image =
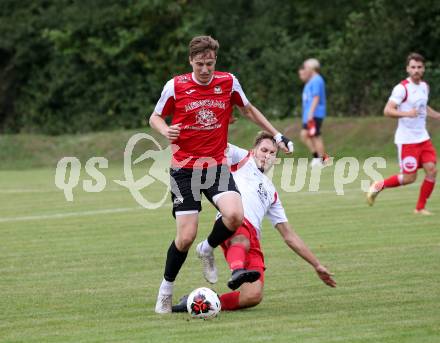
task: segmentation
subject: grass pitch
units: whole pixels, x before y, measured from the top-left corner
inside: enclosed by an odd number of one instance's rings
[[[386,191],[380,195],[375,206],[370,209],[366,204],[359,180],[347,186],[345,196],[336,196],[332,185],[333,175],[331,167],[324,171],[320,192],[280,193],[291,223],[324,264],[336,274],[338,288],[331,289],[322,284],[309,266],[286,247],[275,230],[265,223],[262,242],[266,257],[267,270],[264,301],[256,308],[235,312],[223,312],[213,321],[189,320],[186,314],[158,316],[153,312],[158,287],[162,277],[165,253],[175,231],[169,204],[154,211],[140,209],[127,190],[110,181],[121,177],[122,167],[111,166],[106,172],[108,186],[102,193],[85,193],[79,186],[74,192],[74,202],[66,202],[63,193],[54,186],[54,168],[19,171],[0,171],[0,290],[0,342],[316,342],[359,342],[440,343],[440,199],[438,189],[429,201],[429,208],[438,215],[429,218],[412,215],[418,192],[416,185]],[[201,268],[192,248],[177,281],[175,299],[197,287],[208,286],[201,275]],[[207,235],[211,228],[214,212],[210,204],[204,203],[197,242]],[[229,273],[219,250],[216,254],[221,279],[214,289],[220,293],[227,291],[226,283]],[[148,188],[148,196],[159,197],[164,187],[154,184]],[[396,165],[390,165],[383,175],[388,176],[396,170]]]

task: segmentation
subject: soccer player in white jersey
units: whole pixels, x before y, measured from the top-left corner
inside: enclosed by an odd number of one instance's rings
[[[243,223],[230,238],[221,245],[227,262],[232,272],[228,285],[233,291],[220,296],[222,310],[234,310],[247,307],[255,306],[261,302],[263,296],[264,276],[264,256],[260,245],[262,220],[266,216],[278,231],[288,246],[311,265],[324,283],[331,287],[335,287],[336,283],[331,274],[320,262],[290,226],[276,189],[272,182],[265,174],[271,168],[276,157],[278,146],[270,133],[260,132],[256,138],[254,147],[250,152],[230,144],[228,146],[227,158],[236,184],[242,196],[244,215]],[[183,297],[179,305],[173,306],[173,312],[181,312],[186,311],[186,297]],[[198,245],[198,249],[203,250],[207,243],[206,239]]]
[[[398,125],[395,135],[395,142],[397,146],[400,166],[400,173],[392,176],[382,181],[373,183],[367,195],[367,200],[370,206],[374,204],[375,199],[380,192],[385,189],[413,183],[417,177],[417,170],[422,167],[425,172],[425,178],[421,186],[419,196],[414,213],[418,214],[427,215],[433,214],[425,208],[427,200],[434,189],[437,171],[436,166],[436,152],[426,128],[426,120],[427,116],[440,120],[440,114],[428,106],[429,90],[428,84],[422,80],[425,70],[424,57],[417,53],[411,53],[407,58],[407,65],[406,70],[409,77],[395,86],[384,110],[385,117],[398,118]]]

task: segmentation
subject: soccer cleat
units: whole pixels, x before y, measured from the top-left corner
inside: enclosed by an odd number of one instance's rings
[[[175,313],[187,312],[187,304],[188,296],[190,295],[185,295],[178,301],[180,302],[176,305],[172,306],[172,312]]]
[[[228,282],[227,285],[230,289],[235,290],[239,288],[242,284],[247,282],[250,283],[257,281],[260,277],[260,272],[253,270],[239,269],[232,271],[232,275],[231,278]]]
[[[323,165],[323,163],[322,158],[313,158],[311,162],[310,161],[310,165],[313,169],[313,167],[322,167]]]
[[[325,166],[330,165],[331,161],[331,159],[329,155],[325,153],[323,157],[322,158],[322,165]]]
[[[380,191],[378,185],[379,187],[379,183],[378,182],[374,182],[370,187],[368,193],[367,191],[366,199],[367,197],[367,202],[369,206],[373,206],[374,203],[376,198]]]
[[[155,308],[155,312],[159,314],[164,314],[171,313],[172,311],[172,295],[164,294],[159,293],[156,304]]]
[[[205,254],[207,253],[202,252],[202,246],[203,242],[202,242],[197,245],[196,249],[196,253],[198,257],[201,261],[203,266],[203,274],[206,281],[212,284],[215,284],[218,280],[217,269],[215,263],[214,255],[213,252],[209,253]]]
[[[426,215],[428,216],[433,215],[433,213],[425,209],[421,209],[419,210],[415,209],[414,212],[414,214]]]

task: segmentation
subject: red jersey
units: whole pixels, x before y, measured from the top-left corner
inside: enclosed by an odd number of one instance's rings
[[[228,127],[234,104],[243,107],[249,103],[238,80],[230,73],[215,71],[212,80],[207,84],[200,84],[195,78],[194,74],[190,73],[177,76],[166,83],[154,112],[164,117],[172,116],[172,125],[181,123],[181,130],[178,139],[173,142],[172,153],[173,153],[172,166],[186,168],[200,168],[224,163],[224,156],[227,145]]]

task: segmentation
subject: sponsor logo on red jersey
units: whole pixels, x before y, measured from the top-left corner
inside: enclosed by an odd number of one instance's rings
[[[185,112],[187,112],[196,109],[200,107],[212,107],[216,108],[225,109],[226,105],[224,101],[215,100],[213,99],[205,99],[203,100],[197,100],[189,103],[185,105]]]
[[[204,126],[209,126],[214,124],[218,121],[214,112],[208,109],[206,109],[202,108],[197,114],[196,119],[196,123],[201,125]]]

